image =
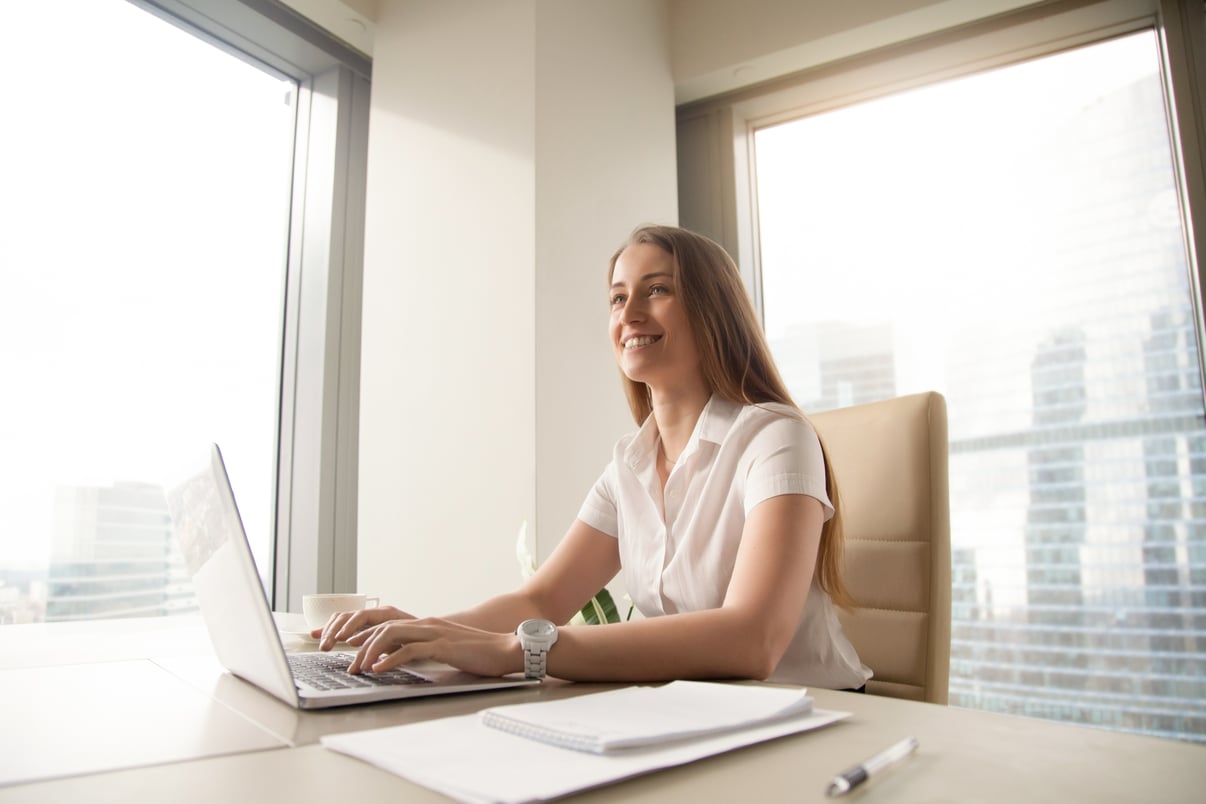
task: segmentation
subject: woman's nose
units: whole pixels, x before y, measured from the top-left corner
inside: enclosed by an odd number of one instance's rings
[[[620,310],[620,320],[624,323],[643,320],[645,313],[644,309],[640,299],[629,298],[625,301]]]

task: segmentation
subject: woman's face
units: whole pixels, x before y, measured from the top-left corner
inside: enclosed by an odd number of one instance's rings
[[[626,247],[615,263],[610,292],[610,333],[618,365],[629,379],[649,384],[652,389],[683,383],[689,378],[696,381],[700,376],[699,357],[686,311],[678,294],[674,261],[667,252],[652,244],[637,244]]]

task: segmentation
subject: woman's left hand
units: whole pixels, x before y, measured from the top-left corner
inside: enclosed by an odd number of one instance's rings
[[[360,649],[348,669],[351,673],[382,672],[418,659],[432,659],[477,675],[495,677],[523,670],[523,659],[517,635],[491,632],[436,618],[387,621],[358,633],[348,639],[348,644]]]

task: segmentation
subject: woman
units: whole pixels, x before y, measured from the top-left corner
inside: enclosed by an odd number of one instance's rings
[[[680,228],[650,226],[637,229],[610,261],[610,335],[638,431],[618,441],[612,459],[555,552],[521,588],[449,617],[416,619],[392,606],[336,616],[316,633],[324,650],[343,640],[359,648],[350,671],[381,671],[416,659],[431,658],[483,676],[525,671],[525,655],[539,657],[541,671],[570,680],[627,681],[715,678],[752,678],[838,689],[861,689],[869,675],[839,626],[832,604],[848,602],[840,577],[841,540],[835,483],[816,433],[792,403],[775,366],[733,260],[715,242]],[[626,588],[645,618],[608,626],[552,627],[565,622],[622,569]],[[555,641],[542,647],[515,633],[519,623],[545,619]]]

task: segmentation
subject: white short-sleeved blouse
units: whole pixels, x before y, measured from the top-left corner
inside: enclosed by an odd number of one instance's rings
[[[805,494],[821,501],[829,518],[834,512],[826,492],[823,454],[815,430],[792,408],[777,404],[741,405],[713,397],[702,412],[691,437],[668,478],[663,495],[659,491],[656,461],[660,437],[652,415],[636,433],[623,437],[615,446],[613,457],[577,514],[584,523],[618,539],[624,584],[638,610],[646,617],[720,607],[727,589],[748,513],[761,501],[782,494]],[[840,627],[830,598],[819,587],[814,576],[797,632],[770,680],[833,689],[860,688],[870,676]]]

